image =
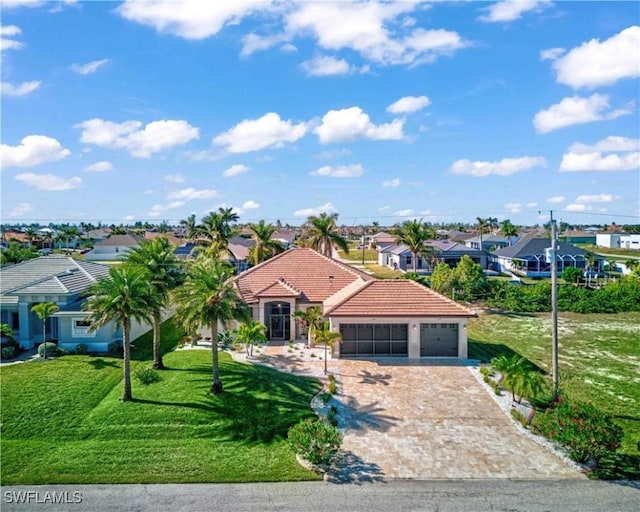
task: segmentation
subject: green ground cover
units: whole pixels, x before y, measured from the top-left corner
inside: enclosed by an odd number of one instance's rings
[[[624,437],[620,452],[630,457],[640,478],[640,461],[637,444],[640,438],[640,312],[613,314],[588,314],[560,313],[559,318],[559,356],[561,392],[571,399],[590,403],[613,415],[614,419],[624,430]],[[496,313],[492,314],[481,314],[478,318],[470,320],[468,328],[469,342],[469,356],[487,362],[493,357],[500,354],[520,354],[537,366],[548,372],[551,361],[551,314],[516,314]]]
[[[163,359],[169,370],[161,372],[162,381],[144,387],[133,380],[134,401],[121,403],[121,360],[117,358],[88,356],[67,356],[45,362],[35,362],[4,367],[1,374],[2,404],[1,448],[2,452],[1,480],[3,485],[28,484],[101,483],[220,482],[314,480],[319,476],[300,467],[284,438],[289,426],[311,415],[310,400],[320,387],[318,381],[284,374],[268,368],[234,362],[227,354],[221,354],[221,376],[225,386],[224,394],[214,396],[209,393],[211,378],[210,350],[185,350],[166,354]],[[149,360],[132,364],[149,366]]]
[[[401,272],[382,266],[375,264],[365,264],[365,269],[375,277],[381,279],[389,279],[398,278],[403,275]]]
[[[351,245],[349,248],[349,252],[348,254],[341,250],[338,250],[338,254],[340,258],[351,261],[358,262],[362,262],[363,256],[363,249],[357,249],[357,246]],[[377,261],[378,257],[378,253],[376,249],[364,249],[364,261]]]

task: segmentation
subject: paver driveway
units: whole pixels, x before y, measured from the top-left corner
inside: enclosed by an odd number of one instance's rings
[[[356,480],[377,480],[391,478],[432,479],[447,478],[506,478],[529,479],[583,478],[582,474],[566,464],[518,431],[514,425],[465,366],[454,362],[379,360],[375,361],[341,360],[337,363],[341,372],[343,410],[341,415],[346,428],[343,449],[349,454],[341,464],[345,466],[338,478]]]

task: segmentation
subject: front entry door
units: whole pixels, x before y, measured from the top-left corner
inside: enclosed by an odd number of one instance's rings
[[[285,340],[285,316],[289,315],[277,314],[272,314],[270,318],[270,340]]]

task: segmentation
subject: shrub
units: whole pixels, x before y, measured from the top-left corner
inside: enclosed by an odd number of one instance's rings
[[[546,437],[559,443],[567,449],[570,457],[577,462],[585,463],[592,459],[596,461],[603,457],[616,451],[620,444],[623,434],[622,429],[612,421],[611,416],[590,404],[576,402],[560,401],[548,409],[541,415],[536,415],[535,428]]]
[[[520,423],[523,427],[527,425],[527,420],[525,416],[517,410],[513,408],[510,411],[510,413],[514,420],[515,420]]]
[[[161,380],[159,373],[155,370],[151,368],[138,367],[134,371],[134,377],[138,380],[141,385],[148,385],[157,382]]]
[[[41,343],[38,348],[38,355],[43,358],[45,353],[45,347],[46,349],[46,357],[52,356],[56,356],[58,353],[58,349],[56,344],[51,342],[47,342],[45,343]]]
[[[336,379],[332,380],[329,380],[328,385],[328,392],[332,395],[338,394],[337,393],[337,384],[335,380]]]
[[[327,420],[332,426],[337,427],[338,425],[337,414],[338,410],[336,406],[332,405],[329,410],[327,414]]]
[[[2,348],[1,353],[2,359],[10,359],[16,356],[16,351],[15,347],[11,346],[6,346]]]
[[[323,404],[327,404],[331,399],[332,397],[331,393],[325,392],[324,392],[320,394],[319,397]]]
[[[81,343],[75,346],[74,353],[77,355],[84,355],[88,354],[88,346],[85,344]]]
[[[335,457],[342,441],[342,436],[336,427],[322,420],[310,418],[299,423],[290,428],[288,434],[288,439],[294,451],[305,460],[313,464],[329,464]]]
[[[123,349],[122,342],[120,341],[115,341],[110,343],[109,342],[108,348],[108,350],[107,348],[109,354],[115,356],[123,356]]]

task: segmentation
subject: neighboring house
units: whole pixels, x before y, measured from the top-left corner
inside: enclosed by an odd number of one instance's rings
[[[249,267],[249,249],[255,245],[255,241],[252,239],[239,236],[234,236],[229,241],[229,251],[233,254],[233,258],[229,256],[227,260],[236,268],[239,273],[245,270]]]
[[[448,239],[454,242],[460,242],[464,243],[468,239],[476,237],[478,235],[475,233],[470,233],[462,231],[454,230],[450,230],[446,235]]]
[[[621,248],[621,233],[596,233],[596,239],[595,243],[598,247],[613,248]]]
[[[374,235],[371,235],[370,239],[371,239],[370,245],[372,248],[375,242],[375,247],[381,248],[379,247],[387,245],[395,244],[396,237],[393,235],[383,231],[379,232]]]
[[[288,249],[294,242],[297,237],[297,232],[286,228],[281,228],[273,234],[271,238],[278,241],[282,242],[285,248]]]
[[[144,240],[154,240],[160,238],[166,238],[171,245],[178,246],[182,244],[183,240],[179,237],[173,233],[169,232],[165,233],[154,231],[146,231],[144,234]]]
[[[498,249],[511,245],[517,241],[519,237],[514,237],[511,241],[506,237],[496,234],[483,234],[481,238],[479,235],[464,240],[464,244],[468,247],[489,252]]]
[[[144,238],[137,235],[127,234],[122,235],[111,235],[110,237],[96,243],[93,249],[84,256],[87,261],[112,261],[122,259],[131,249],[139,247]]]
[[[426,243],[425,245],[430,248],[430,252],[425,257],[419,256],[416,265],[417,272],[431,272],[437,263],[447,263],[450,267],[455,267],[463,256],[467,255],[475,262],[481,265],[482,269],[487,268],[487,253],[449,240],[434,240]],[[413,271],[413,255],[407,246],[402,244],[398,245],[384,245],[378,249],[378,264],[396,270],[407,272]]]
[[[640,234],[625,234],[620,236],[620,247],[624,249],[640,250]]]
[[[85,241],[92,245],[108,238],[111,234],[111,228],[100,228],[87,231],[82,237]]]
[[[559,234],[559,238],[561,241],[573,244],[581,243],[584,244],[592,244],[592,245],[596,243],[596,234],[591,231],[587,231],[571,230]]]
[[[472,311],[411,280],[379,280],[348,265],[326,257],[308,248],[288,250],[240,274],[234,281],[239,293],[252,308],[253,318],[267,325],[267,335],[270,340],[306,339],[306,331],[295,320],[293,312],[319,306],[330,323],[332,331],[341,333],[344,342],[334,345],[334,356],[387,356],[417,358],[425,356],[467,357],[467,319],[475,315]]]
[[[53,302],[59,305],[60,310],[47,319],[46,340],[56,340],[60,348],[73,350],[78,343],[86,344],[89,350],[98,352],[107,351],[109,343],[123,339],[120,332],[110,324],[93,332],[89,332],[88,312],[82,310],[84,292],[99,279],[109,275],[109,266],[77,260],[61,256],[45,256],[2,268],[0,272],[0,290],[1,322],[9,325],[13,329],[14,337],[24,349],[30,349],[43,341],[43,330],[42,321],[30,310],[34,304],[45,302]],[[135,323],[132,332],[132,340],[150,328]]]
[[[551,238],[531,238],[522,240],[514,245],[493,252],[491,256],[495,270],[506,272],[514,272],[531,277],[549,277],[551,273]],[[557,253],[557,269],[560,274],[566,267],[574,267],[586,270],[589,265],[587,251],[567,243],[559,242]],[[594,266],[589,269],[597,272],[602,271],[604,259],[602,256],[597,256]]]

